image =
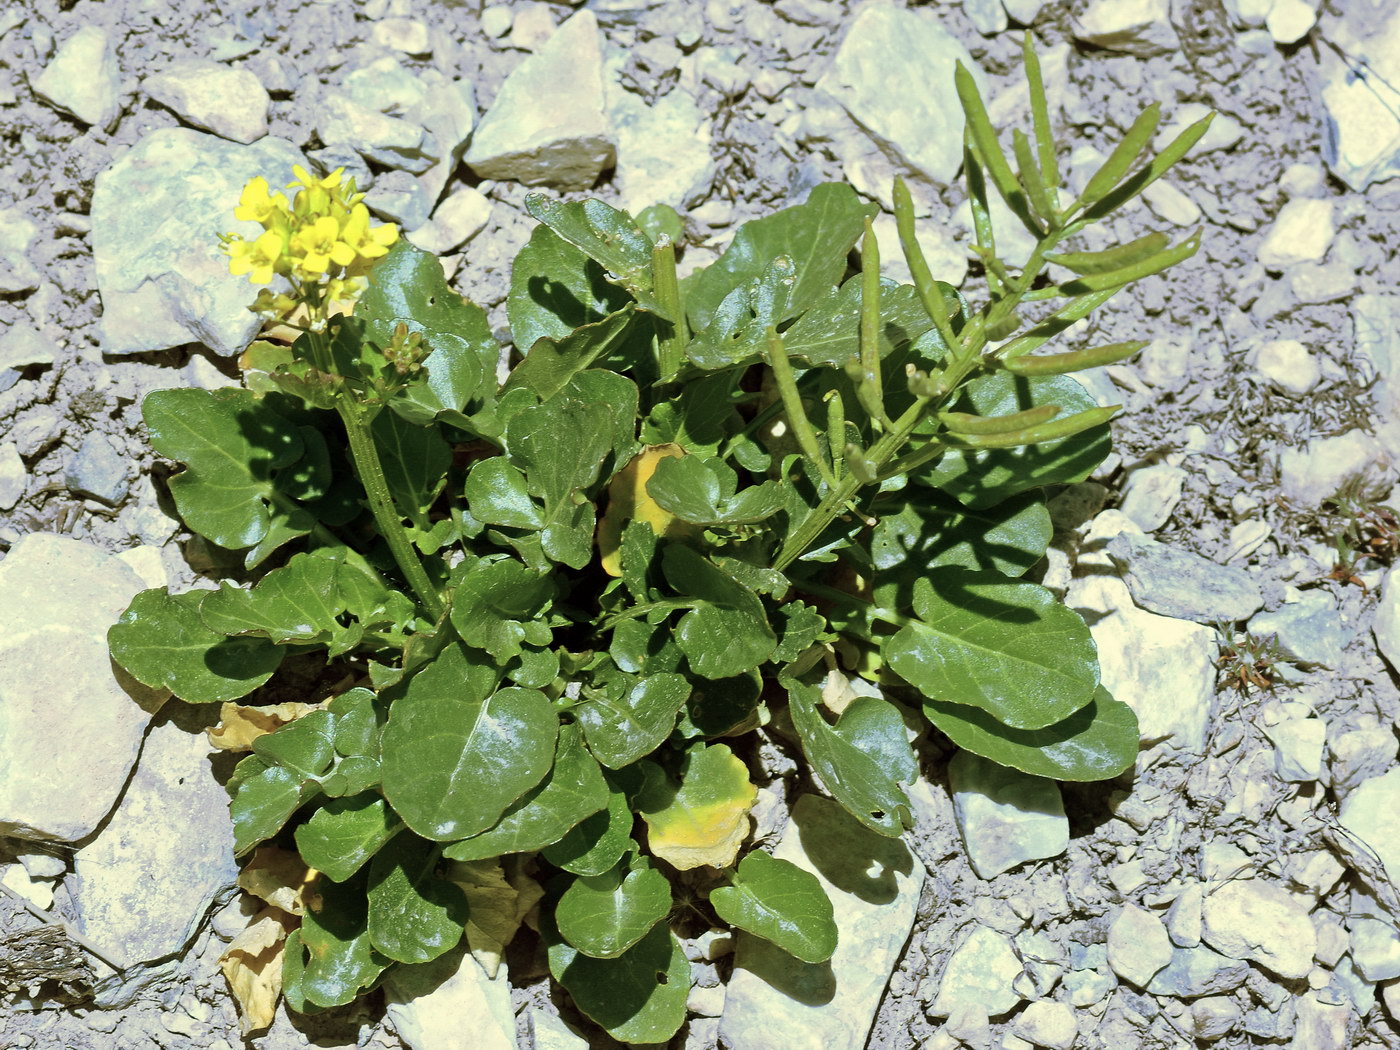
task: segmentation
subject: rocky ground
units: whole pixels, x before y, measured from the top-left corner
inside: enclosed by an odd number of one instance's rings
[[[987,70],[993,117],[1003,127],[1026,118],[1015,62],[1024,25],[1037,35],[1073,181],[1083,179],[1143,105],[1159,99],[1172,126],[1218,110],[1210,136],[1113,231],[1204,228],[1200,255],[1105,311],[1098,336],[1153,339],[1141,357],[1089,378],[1096,397],[1128,405],[1115,454],[1096,477],[1055,497],[1056,546],[1041,572],[1091,622],[1110,690],[1139,711],[1144,745],[1135,773],[1115,783],[1072,788],[1011,774],[928,738],[917,828],[872,871],[849,872],[798,842],[840,841],[841,826],[823,800],[770,791],[763,825],[832,884],[844,933],[834,998],[793,975],[800,1005],[735,961],[727,936],[690,942],[699,985],[677,1047],[987,1050],[1286,1046],[1306,1050],[1400,1046],[1400,690],[1400,571],[1388,573],[1400,527],[1386,509],[1400,458],[1400,13],[1395,0],[988,0],[916,4],[835,0],[590,0],[586,4],[401,0],[10,0],[0,17],[0,457],[0,740],[0,1048],[294,1050],[309,1046],[566,1050],[607,1045],[523,959],[492,983],[467,959],[456,979],[415,1002],[401,989],[311,1020],[286,1018],[244,1042],[216,959],[249,914],[235,891],[221,757],[210,758],[207,710],[171,707],[112,676],[104,630],[143,586],[192,587],[213,563],[163,509],[164,464],[146,446],[138,404],[151,388],[237,383],[233,357],[252,334],[245,284],[228,278],[211,245],[246,177],[303,160],[355,171],[379,214],[401,224],[501,326],[510,259],[528,235],[527,183],[635,207],[667,202],[686,216],[688,265],[712,259],[743,220],[841,177],[885,205],[894,172],[926,183],[927,247],[938,275],[977,294],[966,251],[967,210],[955,186],[960,121],[948,68],[966,50]]]

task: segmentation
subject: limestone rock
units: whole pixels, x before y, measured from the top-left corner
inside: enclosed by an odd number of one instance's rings
[[[951,1017],[970,1007],[980,1009],[985,1016],[997,1017],[1013,1009],[1022,998],[1013,986],[1024,968],[1009,938],[993,929],[979,925],[952,953],[942,975],[937,996],[927,1010],[931,1017]]]
[[[1181,498],[1186,475],[1186,470],[1166,464],[1157,464],[1132,471],[1128,477],[1119,509],[1145,532],[1152,532],[1166,524]]]
[[[387,17],[378,21],[371,31],[371,41],[382,47],[415,56],[432,54],[428,26],[421,20],[403,17]]]
[[[1114,972],[1121,978],[1140,988],[1146,988],[1153,977],[1171,962],[1174,951],[1165,928],[1155,914],[1128,903],[1113,921],[1108,933],[1108,961]]]
[[[13,325],[0,334],[0,369],[19,369],[36,365],[51,366],[57,361],[58,351],[52,340],[30,325],[21,323]]]
[[[127,475],[128,459],[112,443],[109,438],[98,432],[90,432],[84,438],[81,445],[70,461],[65,472],[65,483],[70,491],[81,496],[88,496],[110,506],[116,506],[124,500],[130,488]]]
[[[1355,352],[1358,359],[1369,366],[1376,379],[1370,390],[1376,407],[1374,421],[1376,434],[1381,444],[1392,457],[1400,457],[1400,295],[1366,294],[1355,297],[1351,304],[1351,324],[1355,340]]]
[[[0,210],[0,294],[21,294],[33,291],[38,287],[41,277],[40,273],[28,256],[29,249],[39,232],[38,224],[27,214],[27,210],[22,204]]]
[[[1329,200],[1308,198],[1289,200],[1278,214],[1258,250],[1258,261],[1268,269],[1279,270],[1298,263],[1322,261],[1336,233],[1334,204]]]
[[[1226,957],[1208,947],[1174,948],[1169,963],[1148,982],[1146,990],[1153,994],[1191,1000],[1204,996],[1228,994],[1243,985],[1250,972],[1248,963]]]
[[[236,142],[250,143],[268,134],[267,113],[271,98],[255,74],[243,69],[236,69],[205,59],[181,59],[171,64],[160,72],[146,78],[142,86],[150,97],[173,111],[186,122]]]
[[[1317,945],[1316,932],[1307,912],[1294,896],[1281,886],[1257,878],[1226,883],[1206,897],[1203,913],[1205,942],[1224,955],[1236,959],[1247,959],[1286,979],[1300,979],[1308,974]]]
[[[172,717],[161,719],[148,734],[136,769],[113,816],[94,841],[80,849],[74,858],[81,931],[95,942],[121,954],[128,964],[159,959],[181,950],[203,920],[210,904],[233,889],[239,870],[233,855],[233,829],[228,817],[228,794],[213,775],[204,728],[217,722],[217,711],[176,704]]]
[[[1367,487],[1383,491],[1395,476],[1390,456],[1375,438],[1360,430],[1351,430],[1339,435],[1311,440],[1302,448],[1284,448],[1279,457],[1280,480],[1283,496],[1298,507],[1317,507],[1324,500],[1336,494],[1349,480],[1360,479]]]
[[[422,126],[410,120],[380,112],[336,91],[327,91],[322,95],[317,115],[317,136],[328,146],[348,146],[355,149],[368,160],[389,168],[420,175],[428,170],[439,160],[440,152],[436,140],[430,138]]]
[[[12,510],[25,493],[28,475],[25,465],[19,454],[17,446],[12,441],[0,445],[0,510]]]
[[[386,983],[388,1010],[396,1032],[410,1050],[513,1050],[517,1047],[515,1022],[507,973],[503,966],[493,980],[463,944],[428,963],[396,966]]]
[[[1275,746],[1275,768],[1280,779],[1290,782],[1305,783],[1321,779],[1326,733],[1326,722],[1317,718],[1298,718],[1285,720],[1264,730]]]
[[[473,187],[462,187],[440,203],[429,221],[408,235],[408,239],[417,247],[438,254],[445,254],[471,239],[485,227],[491,215],[493,202]]]
[[[1365,78],[1354,75],[1354,66],[1328,48],[1319,49],[1320,72],[1323,85],[1321,95],[1327,111],[1327,125],[1322,144],[1323,157],[1330,169],[1353,191],[1361,191],[1372,183],[1395,177],[1400,171],[1400,88],[1400,9],[1378,0],[1366,0],[1341,6],[1328,28],[1328,38],[1356,63],[1363,63],[1369,74]]]
[[[121,110],[121,73],[108,29],[88,23],[82,26],[64,41],[53,58],[32,83],[35,93],[48,103],[88,125],[108,130],[115,122]]]
[[[1013,1029],[1017,1035],[1038,1047],[1045,1047],[1051,1050],[1071,1050],[1078,1036],[1078,1023],[1073,1009],[1068,1004],[1051,1001],[1038,1001],[1029,1004],[1016,1020]]]
[[[1340,261],[1330,261],[1326,263],[1300,263],[1290,269],[1288,277],[1293,296],[1301,304],[1317,304],[1351,298],[1358,285],[1358,275],[1349,263]]]
[[[1295,396],[1302,396],[1310,392],[1321,379],[1321,370],[1316,360],[1302,342],[1292,339],[1266,341],[1258,347],[1253,356],[1254,366],[1261,375],[1279,389]]]
[[[465,161],[480,177],[577,190],[590,188],[604,169],[615,161],[614,141],[606,120],[602,70],[601,39],[595,15],[587,9],[571,16],[537,52],[524,59],[507,78],[472,139]]]
[[[198,341],[223,356],[240,353],[263,322],[246,308],[253,297],[246,279],[229,275],[227,259],[219,250],[218,233],[230,230],[252,236],[261,230],[255,223],[235,221],[232,212],[248,179],[262,174],[274,185],[292,181],[292,166],[306,160],[289,142],[269,136],[251,145],[241,145],[185,128],[166,128],[149,133],[111,167],[97,176],[92,201],[92,241],[98,288],[102,301],[103,352],[129,355]]]
[[[624,89],[613,77],[609,77],[606,96],[609,119],[616,138],[616,176],[623,208],[633,214],[653,204],[667,204],[681,211],[703,201],[709,193],[716,169],[711,153],[711,121],[687,92],[678,88],[651,102]]]
[[[1106,49],[1147,57],[1172,52],[1181,45],[1171,21],[1169,0],[1093,0],[1073,22],[1072,31],[1076,38]]]
[[[1025,862],[1059,856],[1068,846],[1069,827],[1058,785],[1052,780],[1019,772],[963,750],[953,757],[948,770],[957,823],[973,870],[982,878],[988,880]]]
[[[1298,601],[1284,604],[1275,610],[1258,614],[1249,621],[1249,630],[1257,639],[1274,638],[1285,656],[1295,662],[1333,668],[1341,663],[1343,650],[1351,635],[1342,623],[1335,598],[1325,591],[1309,591]]]
[[[1266,27],[1275,42],[1284,46],[1295,44],[1308,34],[1316,22],[1316,9],[1304,0],[1273,0],[1266,18]]]
[[[1394,733],[1387,727],[1375,726],[1365,726],[1338,734],[1329,741],[1330,764],[1329,779],[1333,791],[1339,799],[1344,799],[1357,787],[1371,778],[1380,776],[1396,765],[1397,743]],[[1382,590],[1382,610],[1390,606],[1392,617],[1396,612],[1393,606],[1400,584],[1391,584],[1391,599],[1388,603]]]
[[[829,70],[820,79],[816,87],[839,103],[865,134],[897,166],[936,184],[950,184],[962,164],[962,118],[954,87],[954,68],[959,60],[970,70],[976,69],[965,47],[935,21],[882,0],[863,6],[850,25]]]
[[[0,644],[0,752],[5,758],[5,775],[0,778],[0,833],[31,839],[71,842],[87,837],[106,816],[135,762],[143,732],[162,699],[114,670],[107,648],[106,631],[144,585],[133,571],[117,559],[83,542],[36,532],[20,538],[0,564],[0,607],[6,610],[6,636]]]
[[[1366,781],[1350,793],[1342,805],[1339,818],[1341,825],[1366,842],[1381,860],[1392,882],[1400,885],[1400,767]]]
[[[1122,568],[1125,581],[1136,603],[1146,610],[1162,615],[1207,624],[1217,621],[1234,622],[1246,620],[1263,606],[1263,596],[1252,576],[1242,569],[1221,565],[1192,552],[1175,548],[1147,537],[1124,535],[1110,541],[1108,551]]]
[[[888,978],[903,951],[913,923],[925,875],[923,866],[901,842],[868,831],[836,803],[816,795],[803,795],[792,806],[791,819],[774,854],[816,874],[833,901],[840,940],[834,957],[824,965],[803,964],[765,941],[740,932],[719,1033],[726,1045],[748,1047],[780,1046],[788,1050],[863,1050]]]
[[[1229,1033],[1240,1020],[1240,1012],[1238,1006],[1229,998],[1218,996],[1203,998],[1192,1004],[1190,1015],[1194,1034],[1197,1039],[1209,1042],[1220,1038]]]

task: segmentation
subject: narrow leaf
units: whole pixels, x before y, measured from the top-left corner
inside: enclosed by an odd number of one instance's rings
[[[1109,193],[1097,204],[1087,210],[1085,214],[1087,218],[1097,218],[1110,213],[1144,190],[1168,171],[1204,136],[1216,114],[1212,112],[1184,130],[1163,150],[1144,167],[1115,190]]]

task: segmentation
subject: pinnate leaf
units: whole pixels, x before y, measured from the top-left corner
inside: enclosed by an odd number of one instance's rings
[[[817,877],[794,864],[759,850],[747,855],[730,878],[730,885],[716,888],[710,893],[710,901],[719,917],[733,926],[770,941],[804,962],[816,964],[827,961],[836,950],[838,933],[832,903]]]

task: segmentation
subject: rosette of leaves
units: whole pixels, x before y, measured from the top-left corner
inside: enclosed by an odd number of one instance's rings
[[[1075,199],[1065,201],[1036,58],[1026,45],[1034,127],[1005,154],[967,72],[957,74],[967,118],[966,176],[987,294],[978,307],[932,276],[917,245],[909,191],[895,186],[896,220],[912,284],[882,279],[870,205],[846,185],[818,185],[804,202],[743,225],[719,260],[677,280],[674,213],[654,208],[636,218],[598,201],[530,200],[539,225],[515,261],[507,311],[517,353],[504,383],[495,381],[498,347],[481,310],[448,290],[434,259],[401,242],[378,267],[355,312],[285,348],[259,343],[245,357],[251,391],[156,391],[144,408],[154,448],[183,467],[169,487],[183,522],[249,582],[182,594],[144,591],[110,633],[113,655],[134,677],[193,703],[255,698],[290,657],[355,687],[255,743],[229,783],[239,853],[271,839],[296,849],[318,876],[316,904],[287,944],[283,990],[295,1010],[336,1006],[375,986],[395,964],[431,961],[461,941],[473,907],[453,867],[512,855],[545,886],[538,926],[553,974],[582,1012],[622,1042],[662,1043],[684,1023],[689,971],[673,922],[679,884],[698,913],[819,964],[840,950],[838,920],[818,878],[750,843],[750,813],[765,775],[747,738],[758,732],[799,760],[818,786],[874,833],[899,837],[912,821],[906,787],[919,775],[908,727],[921,717],[959,747],[1031,774],[1074,782],[1112,778],[1132,765],[1139,740],[1134,713],[1102,687],[1089,628],[1034,577],[1051,537],[1045,488],[1084,480],[1109,452],[1109,417],[1069,373],[1128,357],[1141,343],[1043,353],[1041,348],[1120,290],[1191,255],[1195,238],[1173,247],[1160,235],[1096,251],[1073,251],[1075,238],[1158,179],[1205,131],[1204,121],[1149,157],[1158,108],[1149,108]],[[1031,259],[1013,266],[997,255],[987,194],[997,192],[1038,243]],[[825,695],[821,684],[834,669],[880,686],[846,704]]]

